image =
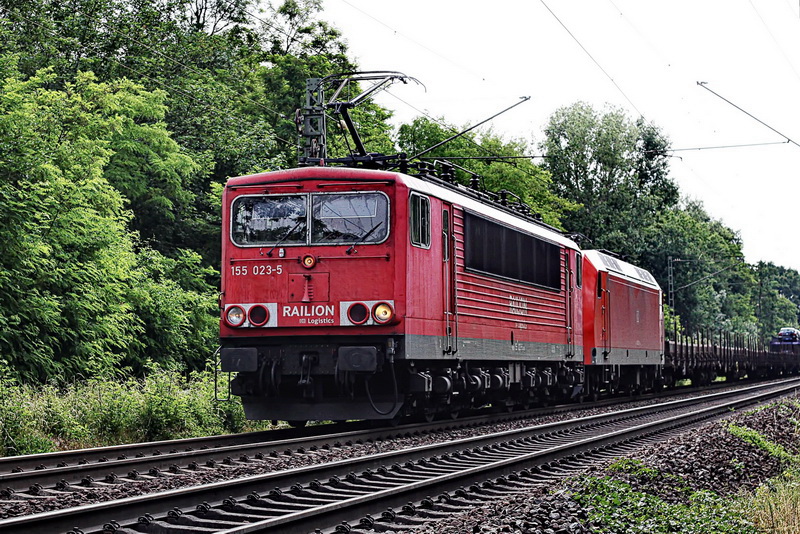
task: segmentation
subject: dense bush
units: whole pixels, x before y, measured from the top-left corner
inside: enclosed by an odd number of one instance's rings
[[[45,71],[25,79],[16,69],[14,56],[0,56],[0,137],[11,141],[0,143],[0,284],[0,358],[13,378],[42,383],[91,376],[105,376],[125,366],[139,376],[148,357],[176,368],[201,369],[206,356],[213,350],[216,335],[215,270],[201,264],[199,253],[179,249],[169,258],[147,246],[127,227],[131,220],[130,203],[109,181],[105,171],[111,162],[131,168],[146,164],[190,174],[194,167],[160,121],[165,113],[164,92],[148,91],[126,79],[100,84],[92,74],[82,73],[62,90],[48,89],[55,77]],[[150,145],[159,145],[159,152],[125,152],[121,147]],[[192,361],[186,354],[200,355]]]
[[[35,387],[6,380],[0,384],[0,454],[7,456],[127,443],[240,432],[268,428],[266,424],[246,421],[240,402],[216,402],[214,396],[214,378],[211,372],[193,373],[187,381],[180,373],[153,369],[144,379],[111,380],[93,379],[60,387],[55,386]]]

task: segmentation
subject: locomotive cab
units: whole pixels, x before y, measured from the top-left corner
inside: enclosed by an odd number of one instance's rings
[[[228,182],[224,195],[223,207],[226,235],[223,241],[223,267],[221,305],[221,370],[238,373],[232,383],[232,393],[241,396],[248,419],[312,420],[352,418],[392,417],[403,407],[393,361],[402,344],[406,303],[402,300],[404,280],[398,278],[396,265],[406,254],[396,243],[406,241],[406,225],[393,222],[406,203],[396,197],[395,182],[391,174],[353,169],[314,167],[235,178]]]

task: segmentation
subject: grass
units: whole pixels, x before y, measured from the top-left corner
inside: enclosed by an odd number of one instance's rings
[[[575,480],[572,487],[574,499],[589,510],[589,520],[596,526],[592,532],[622,534],[690,533],[695,534],[800,534],[800,457],[753,429],[730,423],[726,428],[731,434],[774,457],[781,460],[786,469],[784,474],[763,484],[754,493],[744,493],[734,496],[722,496],[710,491],[695,491],[683,478],[649,467],[640,461],[628,459],[619,460],[610,466],[606,476],[598,476]],[[792,399],[745,412],[751,415],[769,410],[774,412],[763,416],[775,417],[790,425],[796,434],[799,424],[792,416],[800,404],[797,400]],[[738,472],[748,468],[743,462],[733,460],[730,465]]]
[[[749,499],[749,507],[752,520],[760,532],[775,534],[795,534],[800,532],[800,473],[794,469],[787,471],[784,475],[761,486]]]
[[[22,385],[0,381],[0,455],[5,456],[128,443],[240,432],[269,428],[268,423],[246,421],[240,402],[218,402],[214,400],[214,382],[212,373],[198,373],[187,379],[177,372],[155,370],[144,380],[88,380],[63,387]]]
[[[187,379],[177,372],[156,370],[143,380],[89,380],[64,387],[48,386],[36,387],[0,381],[0,455],[27,454],[125,443],[238,432],[271,428],[267,423],[246,421],[239,401],[217,403],[214,399],[214,382],[212,373],[198,373]],[[786,462],[786,474],[763,485],[753,494],[725,498],[708,491],[695,491],[680,477],[659,471],[634,460],[620,460],[610,467],[609,476],[585,478],[573,481],[573,497],[590,510],[590,520],[604,532],[619,534],[683,533],[690,534],[794,534],[800,531],[800,458],[751,429],[731,424],[727,428],[734,435]],[[797,429],[797,420],[783,418]],[[800,404],[793,400],[787,403],[796,408]],[[733,465],[738,469],[747,469],[742,465]]]

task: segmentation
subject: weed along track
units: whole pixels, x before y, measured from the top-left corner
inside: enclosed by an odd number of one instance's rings
[[[160,532],[310,532],[335,528],[387,530],[409,521],[425,523],[446,512],[454,513],[490,498],[525,491],[530,485],[561,477],[612,456],[628,453],[641,445],[700,422],[726,415],[732,410],[793,392],[798,381],[787,381],[780,385],[759,386],[692,399],[667,402],[564,421],[436,442],[422,440],[415,446],[300,467],[287,465],[285,469],[265,474],[243,476],[238,467],[229,466],[230,479],[76,507],[0,520],[0,532]],[[160,477],[168,481],[182,475],[166,472]],[[196,471],[203,474],[211,468],[202,467]],[[69,488],[61,488],[60,494],[70,494]]]

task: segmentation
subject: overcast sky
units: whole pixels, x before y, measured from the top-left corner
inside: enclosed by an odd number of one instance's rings
[[[671,174],[685,195],[702,201],[709,214],[741,234],[747,262],[767,261],[800,270],[800,183],[800,45],[800,0],[497,0],[493,2],[464,0],[324,0],[323,18],[341,30],[362,70],[397,70],[420,80],[426,87],[397,84],[376,100],[395,112],[397,121],[407,121],[424,112],[461,126],[476,124],[528,95],[532,99],[491,122],[494,131],[508,138],[521,137],[538,145],[548,118],[555,110],[583,100],[601,111],[606,104],[624,109],[632,119],[642,116],[662,129],[677,150],[671,160]],[[699,82],[755,117],[750,116],[700,86]]]

